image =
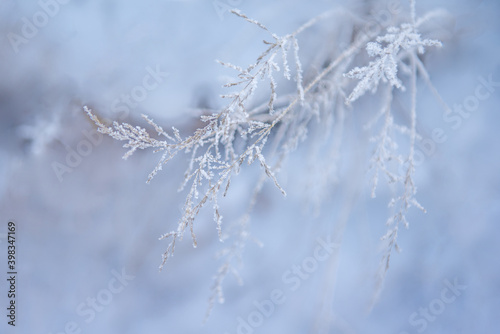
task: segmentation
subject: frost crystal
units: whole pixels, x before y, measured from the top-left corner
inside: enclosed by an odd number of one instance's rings
[[[420,35],[414,25],[406,23],[401,25],[401,27],[391,27],[387,29],[387,34],[383,36],[378,37],[375,42],[368,43],[366,47],[367,52],[370,57],[376,57],[376,60],[370,62],[368,66],[361,67],[356,67],[346,74],[345,77],[360,79],[360,81],[353,90],[347,99],[346,103],[350,103],[356,100],[368,91],[375,92],[381,80],[385,83],[389,82],[390,85],[395,87],[404,91],[405,89],[401,81],[397,76],[398,70],[398,65],[407,54],[416,48],[419,54],[423,54],[425,51],[424,46],[442,46],[441,41],[426,39],[422,40]],[[401,49],[408,52],[401,54]]]

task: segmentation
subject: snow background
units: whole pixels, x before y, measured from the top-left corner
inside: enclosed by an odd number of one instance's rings
[[[409,324],[409,315],[440,297],[446,279],[468,286],[464,292],[427,326],[424,333],[492,333],[499,330],[500,298],[499,234],[500,202],[500,141],[496,134],[499,121],[500,89],[496,89],[456,130],[442,120],[442,110],[427,91],[418,102],[420,126],[427,133],[438,127],[443,129],[448,139],[417,169],[418,198],[428,212],[410,211],[410,229],[401,231],[399,240],[404,252],[394,255],[378,304],[368,313],[380,254],[378,238],[385,232],[387,192],[371,200],[367,180],[345,179],[330,196],[316,219],[305,206],[301,185],[309,179],[301,165],[307,150],[298,150],[288,161],[289,168],[279,176],[290,195],[285,199],[268,184],[252,218],[251,233],[264,244],[263,249],[251,243],[245,248],[242,287],[230,275],[225,282],[226,303],[216,305],[208,321],[203,324],[213,276],[220,264],[213,256],[221,248],[209,210],[197,220],[198,249],[192,249],[188,234],[160,274],[157,269],[167,243],[156,238],[175,227],[185,195],[176,192],[185,166],[179,157],[148,185],[144,184],[158,157],[148,152],[138,152],[124,162],[121,144],[105,137],[60,183],[50,165],[55,161],[64,163],[67,147],[75,148],[93,126],[81,110],[85,103],[105,114],[115,99],[141,83],[148,66],[168,72],[168,77],[129,113],[127,120],[137,123],[140,113],[147,113],[163,126],[176,125],[186,132],[196,129],[196,106],[221,107],[224,101],[217,97],[228,73],[213,60],[220,59],[246,66],[262,51],[260,30],[226,13],[219,15],[211,1],[70,1],[15,54],[6,36],[21,29],[23,16],[31,18],[41,8],[36,1],[0,1],[1,24],[0,75],[0,217],[3,234],[10,219],[17,223],[18,304],[16,329],[10,328],[2,314],[1,333],[62,333],[69,322],[77,323],[82,333],[237,333],[238,317],[246,318],[255,309],[254,302],[268,299],[273,288],[285,291],[286,300],[254,332],[259,333],[312,333],[327,286],[334,286],[333,309],[336,316],[331,333],[417,333],[418,328]],[[435,86],[449,105],[460,103],[475,91],[480,76],[500,81],[500,43],[499,3],[492,1],[418,1],[418,12],[444,6],[455,19],[442,24],[452,27],[454,34],[442,50],[429,50],[429,68]],[[257,18],[278,34],[286,33],[325,10],[342,4],[337,1],[276,1],[231,1],[251,17]],[[317,270],[293,293],[282,280],[282,274],[312,254],[316,238],[332,232],[347,206],[351,205],[337,261],[320,263]],[[77,306],[107,287],[114,269],[135,276],[90,323],[76,313]],[[252,169],[232,184],[233,195],[223,204],[225,223],[237,218],[244,209],[256,174]],[[362,148],[342,166],[348,170],[367,154]],[[352,204],[349,195],[355,183],[366,183]],[[355,138],[359,129],[354,116],[345,125]],[[2,278],[2,310],[8,302]]]

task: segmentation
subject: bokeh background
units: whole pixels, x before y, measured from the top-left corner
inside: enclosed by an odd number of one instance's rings
[[[418,104],[420,133],[429,134],[439,127],[447,139],[437,144],[417,169],[418,198],[428,212],[409,211],[410,229],[400,231],[399,243],[404,251],[394,255],[378,300],[371,308],[381,254],[379,237],[385,233],[390,189],[382,188],[377,199],[371,199],[368,179],[344,171],[367,171],[370,146],[360,147],[347,140],[343,177],[329,194],[322,194],[323,205],[318,214],[312,215],[304,188],[315,175],[307,172],[316,161],[307,161],[307,149],[300,149],[291,156],[279,177],[289,194],[285,199],[270,184],[265,187],[252,216],[250,232],[263,246],[250,242],[245,249],[240,273],[244,285],[230,275],[224,280],[225,304],[216,304],[209,318],[204,322],[213,277],[221,263],[214,255],[222,249],[209,210],[201,214],[196,224],[199,246],[194,250],[187,235],[161,273],[157,268],[168,243],[157,238],[176,227],[185,194],[177,192],[185,166],[184,156],[173,161],[149,184],[144,183],[159,157],[149,152],[138,152],[124,162],[122,144],[107,138],[90,137],[96,142],[69,169],[58,175],[53,166],[66,163],[66,159],[94,128],[81,109],[88,104],[102,116],[141,124],[140,113],[148,114],[166,128],[174,124],[186,134],[197,128],[200,108],[220,108],[225,102],[218,97],[230,72],[215,62],[215,58],[246,66],[262,51],[262,31],[227,12],[236,6],[280,35],[290,32],[310,18],[332,8],[362,9],[372,1],[263,1],[259,0],[99,1],[24,1],[0,0],[0,171],[1,333],[311,333],[329,322],[328,333],[494,333],[500,330],[500,242],[500,140],[498,134],[500,95],[500,7],[498,1],[417,1],[417,12],[423,13],[438,6],[450,13],[436,28],[446,45],[442,50],[429,50],[428,68],[435,87],[450,106],[466,103],[485,79],[495,82],[473,112],[447,123],[440,106],[423,84]],[[325,238],[334,234],[340,250],[308,275],[293,292],[282,276],[313,254],[318,237]],[[7,326],[6,237],[8,220],[17,224],[17,327]],[[256,177],[256,169],[240,174],[223,206],[227,225],[245,211]],[[152,69],[166,73],[146,97],[120,114],[112,107],[123,94],[130,94]],[[284,301],[251,330],[242,328],[240,318],[247,321],[258,308],[254,304],[270,298],[273,290],[284,291]],[[321,35],[308,34],[300,54],[306,59],[315,55],[314,45],[322,45]],[[455,281],[465,286],[451,303],[442,303],[442,290]],[[346,138],[365,136],[354,113],[346,121]],[[13,43],[12,32],[20,36],[25,28],[30,37]],[[332,310],[330,320],[321,317],[324,305]],[[27,21],[41,23],[33,30],[25,27]],[[419,313],[426,308],[432,311],[427,318]],[[113,278],[122,273],[121,287]]]

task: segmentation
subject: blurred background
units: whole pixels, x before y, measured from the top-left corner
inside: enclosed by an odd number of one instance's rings
[[[174,125],[187,135],[199,126],[199,108],[217,109],[224,106],[221,87],[232,73],[215,62],[216,58],[243,66],[252,63],[263,50],[262,31],[227,12],[235,6],[279,34],[287,34],[314,16],[334,7],[360,11],[376,1],[292,0],[285,1],[237,0],[118,1],[54,0],[26,1],[0,0],[0,241],[2,272],[0,300],[2,312],[1,333],[384,333],[494,333],[500,329],[500,266],[498,262],[500,224],[500,140],[497,135],[500,118],[500,4],[496,1],[417,1],[418,14],[440,7],[449,12],[442,22],[422,32],[438,32],[445,48],[428,50],[425,60],[434,85],[449,106],[463,109],[448,118],[423,81],[418,103],[419,131],[429,137],[437,129],[444,140],[418,148],[425,153],[417,171],[417,197],[428,213],[413,209],[409,212],[410,229],[400,229],[399,243],[403,252],[394,255],[377,302],[370,308],[377,289],[377,270],[382,255],[379,238],[385,233],[391,189],[382,187],[375,199],[370,198],[370,181],[364,178],[371,148],[351,139],[366,136],[355,112],[346,118],[346,159],[341,161],[342,176],[330,192],[318,194],[324,203],[316,215],[307,204],[312,197],[304,190],[315,173],[308,173],[307,145],[291,156],[279,176],[289,195],[285,198],[267,183],[251,218],[250,233],[263,244],[249,242],[244,249],[240,274],[243,284],[229,274],[223,284],[226,303],[216,305],[204,323],[213,278],[222,262],[215,256],[222,248],[209,210],[202,212],[195,224],[199,247],[193,248],[188,234],[161,272],[157,270],[168,243],[157,238],[177,226],[186,193],[177,193],[187,162],[179,155],[149,185],[144,182],[160,157],[150,152],[137,152],[124,162],[122,143],[100,136],[82,110],[86,104],[103,118],[141,124],[140,113],[148,114],[166,129]],[[230,195],[222,204],[225,224],[238,219],[245,211],[259,170],[250,168],[235,179]],[[16,223],[17,284],[15,329],[7,324],[7,224],[10,220]],[[314,30],[299,42],[304,60],[313,57],[323,35]],[[333,234],[336,252],[323,262],[314,257],[316,248]],[[274,299],[272,308],[264,301]]]

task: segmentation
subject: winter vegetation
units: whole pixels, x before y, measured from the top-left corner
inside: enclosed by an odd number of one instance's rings
[[[63,333],[211,332],[216,333],[420,333],[495,332],[500,326],[494,318],[500,309],[495,290],[499,269],[491,264],[500,247],[497,242],[500,195],[500,159],[494,153],[500,142],[494,134],[500,117],[495,112],[500,99],[498,2],[490,1],[367,0],[213,1],[111,1],[102,2],[37,1],[0,3],[2,42],[0,69],[0,220],[17,224],[17,330],[22,332]],[[4,244],[6,229],[0,231],[0,244]],[[2,305],[10,303],[4,294]]]

